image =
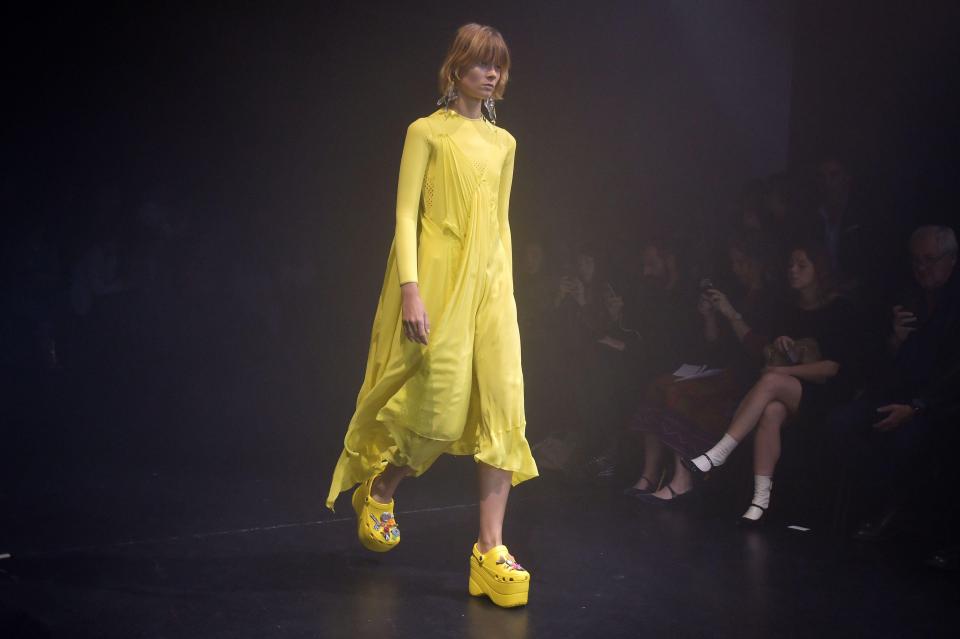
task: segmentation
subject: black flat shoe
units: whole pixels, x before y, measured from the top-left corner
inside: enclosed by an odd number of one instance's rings
[[[702,470],[693,463],[692,459],[682,458],[680,459],[681,463],[688,471],[691,475],[695,484],[703,482],[709,477],[709,472],[716,468],[709,456],[704,455],[710,464],[710,468],[707,472]]]
[[[767,519],[766,513],[767,508],[751,502],[751,506],[758,508],[762,511],[761,517],[755,520],[741,516],[738,521],[738,526],[745,529],[756,529],[762,527]]]
[[[643,475],[641,478],[646,480],[649,487],[644,489],[639,489],[633,486],[623,489],[622,494],[628,497],[634,498],[640,495],[649,494],[656,491],[655,484],[645,477]]]
[[[652,492],[635,496],[639,501],[645,504],[651,504],[661,506],[674,506],[691,501],[694,494],[693,488],[683,493],[676,493],[669,483],[665,486],[671,494],[671,498],[667,499],[654,496]]]

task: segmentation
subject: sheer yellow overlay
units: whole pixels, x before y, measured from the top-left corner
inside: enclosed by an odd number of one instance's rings
[[[537,476],[537,468],[526,440],[520,342],[513,289],[511,240],[508,213],[516,144],[512,134],[482,119],[472,120],[444,108],[409,125],[401,159],[396,212],[396,227],[372,331],[365,376],[332,480],[326,504],[331,510],[338,494],[381,470],[387,462],[410,467],[416,476],[425,472],[441,453],[474,456],[475,460],[512,472],[513,485]],[[400,284],[416,280],[432,327],[426,346],[405,339],[402,329]]]

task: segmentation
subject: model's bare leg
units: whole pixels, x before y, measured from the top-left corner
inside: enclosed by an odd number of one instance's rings
[[[375,501],[382,504],[388,504],[393,498],[394,493],[402,480],[410,474],[410,468],[405,466],[403,467],[397,467],[392,464],[388,464],[385,470],[377,477],[372,486],[370,496]]]
[[[495,552],[496,556],[486,556],[496,547],[503,545],[502,532],[503,522],[512,479],[512,472],[499,469],[478,461],[478,481],[480,497],[480,516],[478,540],[471,554],[468,592],[473,596],[488,596],[497,606],[510,607],[527,604],[530,574],[507,553],[500,549]]]
[[[511,486],[512,472],[495,468],[481,462],[477,462],[480,503],[480,520],[478,542],[478,548],[481,553],[485,553],[497,545],[502,545],[502,530],[506,507]]]

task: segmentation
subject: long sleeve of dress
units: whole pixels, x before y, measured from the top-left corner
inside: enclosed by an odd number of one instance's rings
[[[510,135],[510,147],[505,157],[500,176],[498,200],[498,223],[501,239],[507,258],[508,280],[513,287],[512,253],[512,241],[509,223],[509,202],[512,186],[516,145],[516,140]]]
[[[417,254],[417,230],[421,192],[430,153],[429,139],[430,131],[428,123],[421,119],[414,122],[408,127],[401,159],[397,193],[395,244],[400,285],[418,281]]]

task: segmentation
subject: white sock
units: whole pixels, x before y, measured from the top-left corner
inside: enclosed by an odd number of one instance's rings
[[[751,506],[747,510],[742,517],[752,520],[758,520],[764,515],[764,510],[756,506],[760,506],[765,509],[769,507],[770,500],[772,489],[772,477],[769,476],[755,475],[755,488]]]
[[[697,457],[690,461],[703,472],[707,472],[713,467],[722,465],[737,446],[739,442],[728,434],[724,434],[721,440],[713,447],[704,454]]]

